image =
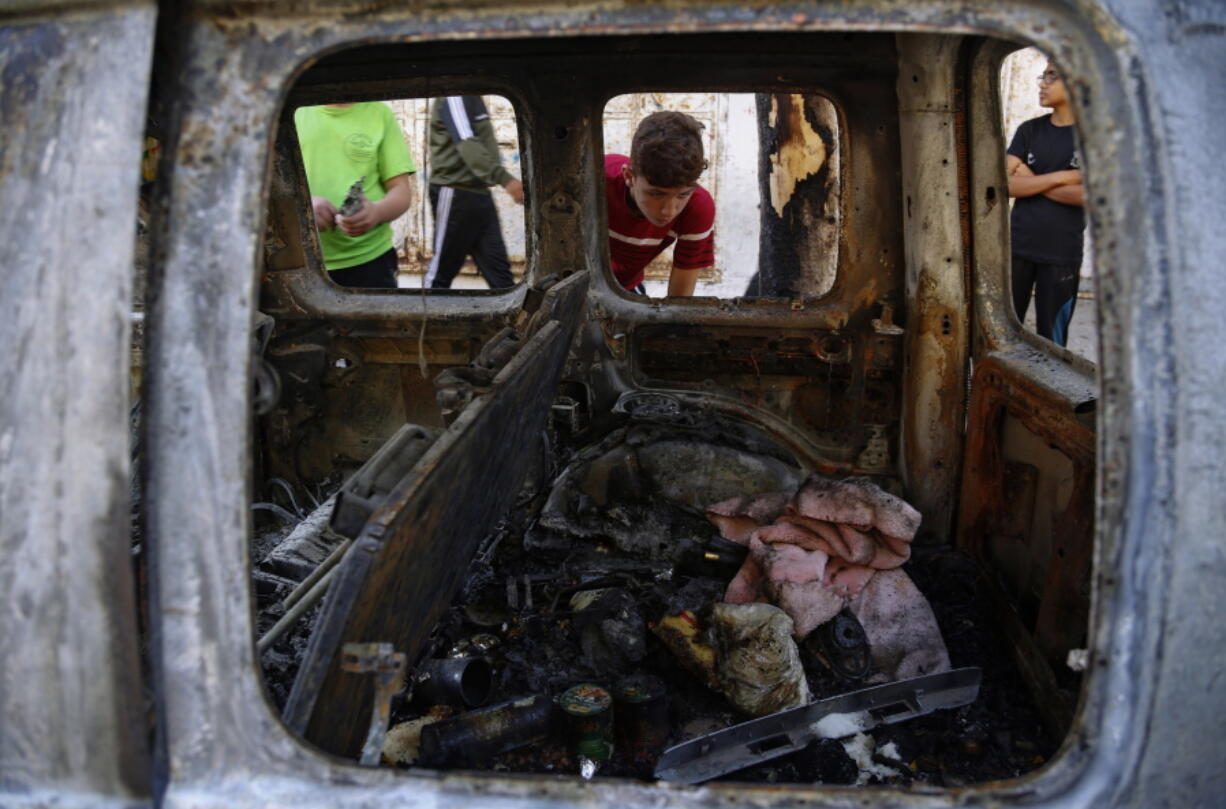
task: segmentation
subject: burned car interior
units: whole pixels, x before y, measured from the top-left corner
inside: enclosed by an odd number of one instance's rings
[[[250,558],[257,654],[268,700],[290,732],[337,759],[392,768],[702,783],[959,788],[1026,776],[1054,757],[1073,726],[1088,642],[1095,506],[1095,369],[1086,361],[1024,333],[1007,301],[1007,224],[996,75],[1015,42],[971,36],[859,32],[650,35],[375,44],[318,55],[298,72],[276,126],[253,355]],[[516,106],[528,224],[526,282],[507,291],[347,290],[325,280],[291,118],[298,105],[456,94],[502,94]],[[610,275],[600,174],[603,106],[615,95],[653,91],[757,94],[762,225],[758,266],[731,268],[755,283],[742,297],[644,298],[623,291]]]
[[[556,2],[513,0],[8,0],[0,17],[0,261],[7,279],[0,302],[0,805],[17,809],[205,809],[875,807],[894,809],[1144,809],[1222,806],[1226,537],[1226,352],[1220,351],[1226,197],[1219,167],[1226,70],[1226,6],[1217,0],[907,0]],[[385,101],[418,159],[412,206],[394,222],[392,289],[346,288],[329,269],[295,119],[305,106]],[[717,205],[712,263],[673,288],[676,255],[644,270],[643,294],[631,293],[610,231],[619,215],[615,167],[645,115],[678,109],[700,122],[708,166],[698,179]],[[1019,132],[1061,83],[1074,118],[1064,197],[1082,201],[1088,234],[1073,325],[1095,360],[1039,336],[1013,293]],[[460,269],[455,290],[433,290],[419,269],[431,256],[431,104],[456,95],[484,96],[502,161],[519,182],[492,189],[516,283],[491,285],[480,267]]]

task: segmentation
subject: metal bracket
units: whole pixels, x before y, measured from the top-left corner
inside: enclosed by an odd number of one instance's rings
[[[392,699],[404,689],[405,654],[394,651],[390,643],[347,643],[342,648],[342,671],[353,673],[373,673],[375,677],[374,700],[369,731],[361,753],[360,763],[364,766],[374,766],[379,763],[389,723]]]

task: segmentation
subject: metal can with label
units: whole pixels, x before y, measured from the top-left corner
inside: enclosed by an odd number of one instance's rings
[[[635,758],[658,755],[665,745],[670,728],[668,703],[665,686],[659,678],[644,673],[626,677],[618,683],[613,692],[615,706],[618,743]]]
[[[612,753],[612,697],[604,687],[589,683],[575,685],[559,697],[559,705],[567,718],[571,740],[575,753],[580,757],[599,762],[608,760]]]

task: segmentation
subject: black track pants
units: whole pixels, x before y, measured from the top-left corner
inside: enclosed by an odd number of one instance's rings
[[[490,194],[473,192],[433,184],[428,187],[435,223],[434,255],[427,271],[425,285],[434,288],[449,288],[466,257],[471,255],[481,274],[492,289],[514,286],[514,284],[494,202]]]
[[[1076,264],[1047,264],[1030,261],[1014,255],[1012,259],[1012,287],[1014,308],[1020,320],[1024,321],[1033,289],[1036,311],[1036,330],[1038,334],[1062,346],[1067,344],[1069,327],[1075,306],[1080,278],[1080,266]]]
[[[385,253],[365,263],[328,272],[331,278],[337,284],[348,287],[397,289],[398,261],[394,247]]]

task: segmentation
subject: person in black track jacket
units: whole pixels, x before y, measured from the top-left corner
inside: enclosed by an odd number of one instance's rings
[[[448,96],[434,99],[430,124],[430,157],[429,196],[435,220],[434,253],[425,278],[426,285],[438,289],[449,288],[466,257],[470,255],[491,289],[514,286],[495,205],[489,189],[494,185],[501,185],[517,203],[523,204],[523,185],[502,164],[487,108],[479,96]]]

